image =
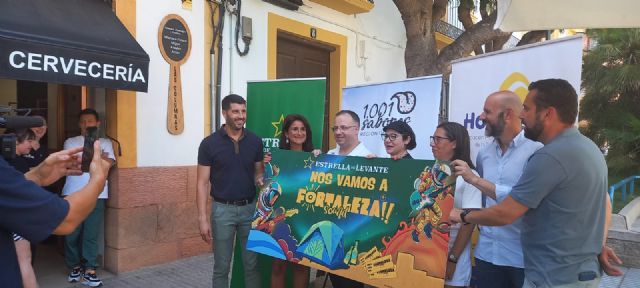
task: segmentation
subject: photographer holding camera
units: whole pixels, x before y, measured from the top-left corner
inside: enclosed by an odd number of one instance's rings
[[[102,159],[100,153],[94,153],[90,166],[90,180],[75,193],[63,199],[39,187],[49,185],[64,176],[81,174],[79,159],[75,155],[83,150],[82,146],[51,154],[39,165],[24,174],[10,167],[4,159],[0,159],[0,263],[4,266],[0,270],[0,277],[3,287],[22,287],[21,278],[13,241],[9,232],[12,231],[33,242],[40,242],[51,234],[63,235],[71,233],[89,214],[95,206],[97,199],[105,184],[109,169],[113,165],[108,161]],[[93,146],[95,151],[100,151],[100,144],[97,140]]]

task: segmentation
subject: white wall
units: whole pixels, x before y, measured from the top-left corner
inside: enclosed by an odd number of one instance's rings
[[[281,8],[262,1],[249,1],[245,0],[242,4],[242,15],[252,18],[253,36],[249,54],[241,58],[235,51],[235,44],[231,31],[236,21],[225,23],[224,42],[224,54],[222,82],[222,95],[232,92],[245,96],[247,80],[263,80],[267,78],[267,47],[268,13],[272,13],[346,36],[348,40],[347,55],[347,86],[398,80],[406,78],[404,62],[404,49],[406,42],[405,30],[399,13],[392,1],[376,1],[375,7],[368,13],[353,15],[348,15],[315,3],[308,1],[297,11],[292,11]],[[365,41],[365,56],[367,60],[361,66],[360,60],[356,63],[356,39]]]
[[[138,166],[168,166],[195,165],[197,161],[197,153],[199,142],[203,138],[204,122],[204,71],[209,68],[204,66],[204,19],[203,0],[194,0],[192,11],[182,9],[181,1],[137,0],[136,15],[136,39],[150,56],[148,93],[137,92],[137,124]],[[161,55],[158,46],[158,27],[163,18],[169,14],[177,14],[184,18],[191,33],[191,50],[188,59],[180,68],[181,72],[184,121],[184,132],[179,135],[172,135],[168,133],[166,122],[170,66]]]
[[[204,67],[204,42],[203,27],[210,24],[204,22],[203,0],[193,0],[193,11],[182,10],[180,1],[137,0],[137,39],[151,58],[149,70],[149,93],[137,93],[138,166],[162,166],[195,165],[197,161],[197,152],[204,128],[204,71],[211,67]],[[406,78],[404,62],[405,30],[399,13],[392,1],[376,1],[375,7],[371,12],[359,15],[347,15],[318,4],[308,1],[297,11],[291,11],[257,0],[244,0],[242,4],[242,15],[252,18],[253,38],[248,56],[240,57],[235,50],[235,17],[226,17],[223,46],[222,96],[233,92],[246,97],[246,81],[267,79],[267,47],[268,13],[272,13],[346,36],[348,40],[347,55],[347,86],[400,80]],[[162,18],[169,13],[179,14],[187,21],[192,35],[192,49],[188,61],[181,67],[185,126],[183,134],[176,136],[170,135],[166,128],[166,114],[169,66],[159,53],[157,41],[157,29]],[[366,62],[356,58],[356,40],[364,40]]]

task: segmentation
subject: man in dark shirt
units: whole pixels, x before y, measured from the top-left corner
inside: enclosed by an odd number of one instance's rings
[[[214,242],[214,260],[213,287],[229,287],[229,275],[234,242],[236,234],[243,248],[245,248],[251,225],[252,216],[255,210],[256,186],[262,186],[262,177],[264,169],[262,161],[263,157],[262,140],[244,127],[246,119],[246,102],[240,95],[231,94],[222,99],[222,112],[226,124],[220,129],[202,140],[198,153],[197,180],[197,200],[199,227],[202,238],[208,243]],[[257,254],[243,249],[242,257],[246,287],[260,287],[260,281],[257,266]],[[207,193],[213,198],[211,213],[211,223],[207,214]]]
[[[72,197],[62,199],[38,186],[49,185],[65,175],[77,175],[81,173],[77,160],[73,155],[82,151],[82,147],[66,150],[51,154],[43,163],[35,167],[25,174],[21,173],[10,167],[4,159],[0,158],[0,262],[2,266],[0,270],[0,278],[2,282],[1,287],[22,287],[21,278],[13,241],[8,231],[14,231],[34,243],[42,240],[52,233],[61,235],[70,233],[89,213],[93,209],[98,195],[104,185],[111,164],[101,159],[99,153],[95,153],[91,166],[91,180]],[[100,149],[98,141],[93,149]]]

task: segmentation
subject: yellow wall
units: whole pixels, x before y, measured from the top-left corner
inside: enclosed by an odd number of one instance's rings
[[[440,33],[436,32],[435,34],[436,42],[437,49],[440,50],[447,46],[448,45],[454,42],[454,39],[451,38]]]
[[[216,88],[212,86],[210,65],[215,64],[215,59],[212,60],[210,54],[210,50],[213,40],[213,27],[211,24],[211,17],[213,16],[217,26],[218,16],[220,9],[215,9],[218,4],[212,3],[209,1],[203,1],[204,17],[204,21],[205,25],[204,30],[204,68],[204,102],[203,100],[204,108],[204,135],[206,136],[210,134],[212,130],[211,115],[213,109],[210,95]],[[212,7],[214,8],[216,13],[212,16]],[[216,57],[218,52],[216,47],[214,57]]]
[[[123,168],[137,167],[137,145],[136,100],[136,92],[132,91],[117,90],[107,95],[107,132],[118,140],[122,146],[122,156],[118,157],[118,167]],[[135,37],[136,33],[136,0],[114,0],[113,7],[116,15],[132,35]]]
[[[275,14],[269,12],[268,19],[268,42],[267,61],[268,71],[267,75],[268,79],[276,79],[277,47],[277,37],[278,31],[289,33],[306,40],[319,42],[336,48],[330,55],[330,73],[331,77],[329,85],[330,108],[329,115],[335,115],[339,110],[342,93],[342,88],[346,86],[346,73],[347,37],[337,33],[322,29]],[[317,33],[315,39],[309,36],[311,28],[316,28]],[[330,146],[336,145],[332,133],[329,133],[330,137]],[[331,127],[335,117],[329,117]]]

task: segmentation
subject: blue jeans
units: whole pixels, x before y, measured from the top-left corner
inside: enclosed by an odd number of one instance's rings
[[[260,288],[260,277],[257,264],[257,253],[246,250],[247,239],[251,228],[251,221],[256,207],[255,200],[251,203],[243,206],[239,206],[224,204],[213,201],[212,204],[211,221],[213,237],[214,257],[213,288],[225,288],[229,287],[229,276],[234,248],[235,238],[238,237],[243,248],[242,259],[245,277],[245,287],[250,288]]]
[[[524,269],[515,267],[495,265],[477,258],[475,258],[475,266],[472,271],[473,278],[476,282],[478,288],[501,288],[522,287],[524,280]]]
[[[70,269],[81,265],[82,259],[86,260],[85,268],[98,268],[97,258],[98,252],[98,234],[104,220],[104,209],[106,199],[98,199],[95,207],[85,220],[70,234],[65,237],[64,245],[65,249],[65,263]]]

